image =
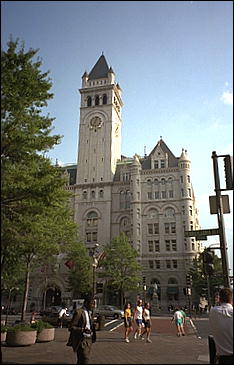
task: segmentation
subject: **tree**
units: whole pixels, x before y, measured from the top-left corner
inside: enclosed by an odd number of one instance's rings
[[[127,236],[123,233],[113,239],[110,244],[105,247],[105,251],[106,255],[101,265],[102,269],[98,276],[105,277],[111,287],[119,292],[120,301],[119,303],[121,307],[123,303],[124,292],[128,290],[137,290],[137,285],[141,279],[140,274],[142,271],[142,267],[137,261],[138,254],[136,250],[132,247]]]
[[[86,247],[82,242],[78,242],[75,244],[70,245],[67,248],[67,261],[66,263],[70,270],[68,280],[70,289],[73,293],[73,297],[77,298],[81,298],[87,294],[92,294],[92,259],[89,255]]]
[[[189,272],[192,276],[192,286],[196,293],[200,296],[206,293],[206,297],[207,296],[207,292],[208,282],[210,286],[210,292],[211,298],[213,298],[215,293],[220,286],[222,286],[222,263],[220,258],[216,255],[214,255],[214,274],[212,275],[207,279],[207,277],[204,272],[202,259],[202,255],[201,254],[197,256],[199,257],[194,258],[193,263],[193,265],[189,271]]]
[[[2,126],[1,160],[2,168],[1,210],[2,214],[2,237],[1,266],[3,282],[7,283],[7,278],[17,264],[25,273],[25,280],[24,297],[21,317],[23,321],[26,310],[30,272],[35,261],[40,257],[66,252],[66,244],[77,242],[78,238],[77,226],[73,222],[72,214],[69,207],[69,193],[63,188],[66,180],[62,175],[61,167],[52,165],[50,160],[45,157],[45,153],[61,141],[61,135],[51,135],[53,118],[42,115],[42,109],[53,96],[49,91],[52,85],[51,81],[47,78],[48,72],[42,73],[40,69],[42,62],[39,58],[34,62],[34,58],[38,51],[31,49],[26,52],[23,45],[19,46],[19,41],[8,41],[8,50],[1,52],[1,63],[2,67],[1,80],[1,92],[2,102],[1,106]]]

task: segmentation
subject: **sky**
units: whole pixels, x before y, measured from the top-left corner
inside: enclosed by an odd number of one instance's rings
[[[55,118],[53,133],[63,135],[62,142],[47,154],[55,164],[56,158],[61,164],[76,163],[78,150],[79,117],[81,78],[85,71],[89,72],[103,52],[108,64],[112,67],[122,91],[123,108],[122,113],[122,154],[131,157],[136,153],[142,156],[151,152],[161,137],[176,157],[180,156],[182,148],[187,149],[191,165],[191,176],[198,210],[201,229],[217,228],[217,215],[210,215],[209,196],[215,195],[213,169],[212,152],[216,151],[217,155],[233,154],[233,1],[1,1],[1,32],[2,48],[6,49],[10,35],[25,42],[25,49],[39,49],[38,56],[43,59],[42,71],[50,70],[50,75],[53,85],[54,98],[48,104],[45,113]],[[229,195],[231,213],[224,215],[230,273],[233,276],[233,192],[229,190],[221,193]],[[225,188],[223,157],[218,157],[221,188]],[[208,236],[205,246],[218,244],[218,236]],[[220,255],[220,251],[216,250],[216,254]]]

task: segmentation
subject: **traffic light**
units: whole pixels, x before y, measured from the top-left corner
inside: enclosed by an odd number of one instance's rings
[[[210,250],[207,249],[206,248],[202,254],[203,264],[203,269],[205,274],[208,275],[212,275],[214,271],[214,263],[213,265],[214,257],[214,252]]]
[[[233,180],[232,157],[230,155],[226,155],[224,158],[224,168],[225,172],[226,188],[228,190],[232,190],[233,188]]]
[[[192,283],[192,275],[190,274],[186,274],[186,286],[187,286],[191,287]]]

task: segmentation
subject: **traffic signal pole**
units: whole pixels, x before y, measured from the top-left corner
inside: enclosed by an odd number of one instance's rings
[[[220,184],[218,165],[218,157],[223,157],[221,156],[217,156],[216,152],[214,151],[212,152],[213,166],[214,175],[215,189],[216,196],[217,212],[217,217],[219,230],[220,244],[221,257],[224,282],[224,286],[228,288],[230,288],[229,267],[228,263],[227,248],[224,223],[222,202]]]

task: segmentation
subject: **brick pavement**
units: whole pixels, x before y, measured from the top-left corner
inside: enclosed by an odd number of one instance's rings
[[[124,343],[123,338],[124,327],[119,327],[113,331],[104,330],[97,333],[97,341],[93,346],[90,360],[90,364],[208,364],[208,343],[207,339],[198,339],[188,321],[186,328],[186,337],[175,337],[175,328],[169,325],[169,321],[165,321],[165,318],[156,318],[155,323],[157,327],[157,332],[153,331],[151,338],[153,344],[131,339],[130,343]],[[31,346],[23,347],[12,347],[2,346],[2,364],[76,364],[76,357],[71,348],[65,345],[68,337],[68,332],[66,328],[62,329],[56,329],[55,340],[47,343],[37,343]]]

